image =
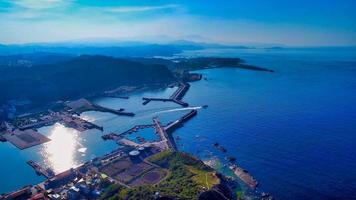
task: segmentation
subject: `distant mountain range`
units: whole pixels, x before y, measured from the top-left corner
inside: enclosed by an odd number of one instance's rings
[[[136,41],[116,41],[102,40],[100,41],[91,41],[93,42],[78,41],[55,43],[38,43],[15,45],[0,45],[0,55],[4,56],[22,54],[54,53],[72,55],[78,56],[83,54],[92,55],[102,55],[120,57],[141,57],[164,56],[172,56],[186,50],[197,50],[211,48],[221,48],[244,49],[252,48],[252,47],[233,45],[227,45],[211,43],[195,42],[184,40],[179,40],[166,43],[159,43],[155,44]]]

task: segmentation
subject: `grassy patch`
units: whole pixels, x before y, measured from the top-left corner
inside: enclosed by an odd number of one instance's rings
[[[216,176],[214,172],[209,172],[202,170],[197,169],[193,167],[188,167],[188,170],[195,174],[193,178],[198,184],[207,188],[207,189],[211,189],[214,185],[216,185],[220,183],[220,179],[217,177]]]
[[[179,152],[164,151],[149,158],[149,161],[169,171],[169,176],[156,185],[148,185],[127,189],[128,188],[123,189],[116,194],[117,199],[136,199],[147,200],[154,199],[154,194],[157,192],[164,196],[169,196],[181,199],[198,199],[198,196],[201,192],[209,189],[220,181],[215,175],[215,171],[203,163],[203,162],[188,154]]]

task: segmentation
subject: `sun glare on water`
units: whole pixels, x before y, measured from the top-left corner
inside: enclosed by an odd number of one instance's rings
[[[45,144],[42,153],[46,159],[46,163],[55,173],[59,173],[69,169],[78,165],[79,164],[76,159],[76,155],[77,149],[81,147],[79,140],[80,140],[78,131],[73,129],[67,128],[60,124],[55,124],[51,130],[48,137],[52,140]]]

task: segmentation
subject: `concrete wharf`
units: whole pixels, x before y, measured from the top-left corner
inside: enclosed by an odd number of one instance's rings
[[[37,174],[45,176],[47,179],[51,178],[55,176],[55,174],[52,170],[48,168],[46,169],[44,168],[39,164],[31,160],[29,161],[27,161],[28,166],[29,165],[35,170]]]
[[[155,125],[155,128],[161,139],[161,141],[163,141],[165,143],[166,149],[171,149],[175,151],[177,150],[177,148],[173,138],[167,133],[165,128],[163,127],[158,119],[159,118],[153,118],[153,121]]]

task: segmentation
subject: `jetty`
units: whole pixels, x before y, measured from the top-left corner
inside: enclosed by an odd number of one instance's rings
[[[229,168],[233,171],[236,176],[238,177],[245,183],[250,187],[255,190],[258,185],[258,183],[254,177],[252,177],[248,171],[234,164],[231,164]]]
[[[123,116],[131,116],[131,117],[135,116],[135,114],[131,112],[125,112],[124,109],[118,109],[118,110],[105,107],[102,106],[91,102],[88,100],[83,98],[75,101],[67,102],[66,101],[66,106],[70,108],[72,112],[77,113],[81,113],[87,111],[95,111],[112,113],[113,114]]]
[[[164,129],[167,131],[165,132],[171,133],[178,128],[181,127],[183,123],[187,121],[193,117],[197,115],[197,111],[198,110],[194,109],[192,110],[188,113],[179,119],[173,122],[168,124]]]
[[[111,113],[116,115],[127,116],[131,116],[131,117],[135,116],[135,114],[131,112],[125,112],[124,109],[121,109],[117,110],[101,106],[97,104],[93,104],[94,108],[94,111],[106,112]]]
[[[182,106],[183,107],[187,107],[190,105],[187,103],[182,101],[183,98],[185,94],[186,94],[190,87],[190,83],[180,82],[178,84],[178,89],[168,98],[150,98],[144,97],[142,98],[144,102],[141,104],[145,105],[152,101],[172,102],[173,102]]]
[[[46,169],[44,168],[39,164],[31,160],[26,162],[28,163],[27,164],[31,166],[36,172],[37,174],[45,176],[48,180],[49,179],[55,176],[55,173],[49,168]]]

